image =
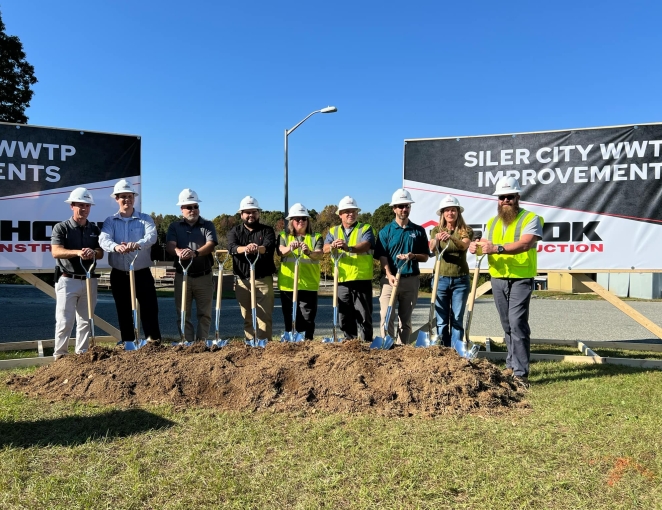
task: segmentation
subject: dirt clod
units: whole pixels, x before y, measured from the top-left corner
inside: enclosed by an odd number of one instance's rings
[[[237,341],[221,349],[208,349],[202,343],[186,348],[151,344],[135,352],[96,347],[84,355],[65,357],[52,364],[42,367],[30,376],[12,376],[6,381],[9,386],[28,395],[53,400],[76,400],[128,406],[165,403],[180,407],[216,407],[227,410],[287,412],[368,413],[390,416],[433,416],[445,414],[495,413],[511,407],[527,407],[522,395],[512,383],[512,379],[485,359],[469,361],[458,356],[454,350],[443,348],[416,349],[410,346],[398,347],[390,351],[370,350],[356,341],[337,344],[306,342],[297,344],[270,342],[265,349],[252,349]]]

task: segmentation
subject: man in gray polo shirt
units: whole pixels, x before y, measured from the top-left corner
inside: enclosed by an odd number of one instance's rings
[[[188,343],[197,340],[203,341],[207,339],[211,322],[211,315],[213,296],[213,276],[212,271],[214,260],[212,252],[218,244],[216,231],[212,222],[200,217],[199,205],[201,201],[195,191],[187,188],[180,193],[178,205],[180,206],[183,218],[170,224],[166,239],[166,251],[179,259],[184,266],[188,266],[188,277],[186,299],[186,316],[184,337]],[[176,261],[175,292],[175,305],[178,319],[181,314],[183,269],[180,263]],[[194,336],[194,328],[191,318],[191,312],[193,299],[196,303],[198,325]],[[179,319],[176,324],[181,328]]]
[[[99,247],[98,239],[100,231],[98,227],[87,219],[94,201],[92,196],[86,188],[81,187],[73,190],[67,200],[73,213],[71,218],[55,225],[52,230],[51,247],[52,255],[56,260],[56,274],[60,274],[55,284],[56,298],[56,320],[54,356],[56,360],[68,353],[68,342],[75,318],[77,324],[75,353],[81,354],[89,350],[89,339],[91,332],[89,326],[89,317],[87,305],[86,272],[95,257],[100,260],[103,256],[103,251]],[[97,299],[97,278],[91,280],[91,297],[94,309]]]

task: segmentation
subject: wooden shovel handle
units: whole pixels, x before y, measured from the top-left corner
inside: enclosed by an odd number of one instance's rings
[[[397,272],[395,279],[395,282],[392,288],[392,293],[389,301],[389,305],[391,308],[394,304],[397,292],[397,287],[398,287],[401,275],[401,272]]]

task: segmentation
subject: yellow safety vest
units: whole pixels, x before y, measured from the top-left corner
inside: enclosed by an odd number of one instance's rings
[[[506,254],[488,255],[490,276],[497,278],[534,278],[537,273],[537,251],[535,246],[526,252],[514,255]],[[506,244],[519,241],[522,229],[537,216],[533,213],[522,209],[514,221],[509,224],[504,234],[502,221],[498,216],[490,219],[487,224],[487,239],[494,244]],[[540,217],[541,227],[544,220]]]
[[[318,291],[320,282],[320,269],[319,260],[314,260],[302,253],[299,263],[299,267],[298,290]],[[278,276],[278,286],[280,290],[289,291],[293,291],[295,258],[291,253],[281,259],[281,263]],[[303,241],[309,248],[312,252],[317,241],[321,238],[321,234],[315,233],[313,238],[310,234],[306,234]],[[296,236],[288,235],[284,231],[279,234],[285,239],[288,246],[293,241],[297,241]]]
[[[339,282],[344,282],[360,280],[372,280],[373,276],[373,250],[369,250],[368,252],[360,254],[345,252],[339,262]],[[350,235],[347,241],[342,225],[333,227],[330,230],[333,239],[344,239],[349,247],[355,246],[367,231],[372,228],[369,224],[365,224],[357,223]]]

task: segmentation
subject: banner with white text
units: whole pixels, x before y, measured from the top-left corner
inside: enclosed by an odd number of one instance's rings
[[[53,225],[72,216],[71,208],[65,201],[72,190],[78,187],[86,187],[92,194],[95,202],[88,220],[101,225],[104,219],[118,211],[117,202],[110,196],[116,181],[127,178],[140,193],[141,139],[135,136],[0,123],[0,271],[25,271],[54,268],[55,264],[51,254],[50,240]],[[107,267],[105,256],[99,267]],[[141,209],[138,195],[135,208]]]
[[[662,124],[638,125],[485,136],[406,140],[404,151],[404,187],[410,191],[415,202],[410,218],[430,231],[439,222],[435,212],[445,194],[456,195],[464,209],[464,220],[475,229],[484,231],[486,222],[497,213],[497,197],[492,195],[497,181],[506,175],[517,178],[522,188],[520,206],[541,216],[544,220],[543,240],[537,246],[539,271],[552,270],[656,270],[662,268],[659,254],[662,248]],[[470,267],[475,263],[470,255]]]

